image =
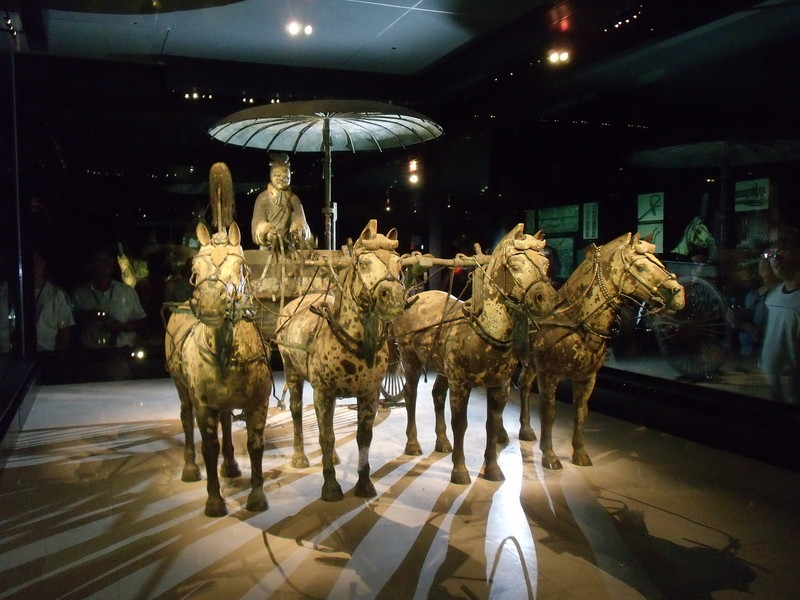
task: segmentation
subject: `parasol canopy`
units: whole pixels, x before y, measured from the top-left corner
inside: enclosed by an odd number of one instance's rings
[[[338,151],[380,151],[393,148],[402,148],[434,139],[442,135],[442,129],[438,124],[414,110],[382,102],[354,100],[312,100],[263,105],[242,110],[223,118],[209,130],[209,136],[225,143],[243,147],[291,152],[323,152],[325,156],[324,166],[325,194],[325,241],[327,250],[332,248],[331,154]]]

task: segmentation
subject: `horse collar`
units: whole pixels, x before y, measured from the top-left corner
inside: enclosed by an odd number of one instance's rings
[[[618,296],[612,296],[607,286],[603,272],[600,252],[600,248],[598,248],[595,254],[595,276],[598,282],[598,285],[608,305],[609,304],[618,304]]]

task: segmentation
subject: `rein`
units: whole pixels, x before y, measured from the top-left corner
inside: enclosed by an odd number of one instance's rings
[[[628,300],[638,303],[637,299],[630,294],[623,292],[623,281],[626,276],[630,276],[647,291],[649,296],[645,302],[660,305],[650,312],[656,312],[664,307],[665,303],[657,293],[660,288],[666,283],[676,279],[674,275],[667,272],[665,277],[654,286],[643,280],[633,268],[636,263],[642,260],[650,260],[646,255],[642,255],[626,263],[622,257],[624,267],[618,283],[607,281],[603,271],[601,256],[602,245],[596,248],[593,260],[592,279],[577,299],[566,307],[558,310],[558,314],[565,314],[579,306],[596,283],[605,301],[575,324],[572,330],[584,329],[589,333],[605,340],[613,338],[609,331],[600,331],[588,324],[592,318],[606,310],[612,310],[614,318],[618,318],[620,309],[624,301]],[[612,294],[609,288],[609,282],[616,288],[616,292]],[[568,336],[571,332],[568,332],[553,344],[554,345]],[[620,248],[620,253],[624,249]]]
[[[331,331],[343,347],[354,355],[364,359],[368,367],[374,366],[374,356],[370,356],[367,351],[365,342],[356,338],[348,333],[341,325],[332,313],[330,307],[327,303],[322,303],[318,305],[310,305],[309,310],[326,321]],[[384,326],[374,347],[378,348],[386,342],[388,338],[389,327]]]
[[[466,303],[462,308],[468,323],[476,334],[491,347],[503,351],[513,346],[523,352],[522,347],[527,345],[520,338],[519,331],[523,322],[524,326],[526,339],[528,334],[528,324],[532,323],[538,330],[540,328],[533,317],[532,312],[524,302],[516,300],[502,287],[495,282],[493,277],[489,277],[483,265],[476,264],[476,268],[483,270],[484,281],[493,286],[502,298],[504,306],[512,313],[512,336],[508,339],[500,339],[493,336],[487,331],[480,320],[481,312],[471,311]],[[510,258],[517,255],[522,255],[534,266],[541,276],[530,282],[523,290],[521,297],[525,298],[532,287],[548,279],[544,272],[531,258],[525,251],[516,251],[506,256],[503,264],[514,283],[518,287],[523,288],[516,275],[508,265]]]

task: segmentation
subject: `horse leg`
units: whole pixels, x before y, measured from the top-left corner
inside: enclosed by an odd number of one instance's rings
[[[293,454],[291,464],[293,468],[306,468],[310,465],[308,459],[304,452],[303,419],[303,411],[302,400],[304,381],[297,371],[290,365],[290,361],[287,360],[284,367],[285,371],[285,380],[290,396],[290,411],[292,419],[294,435],[293,440]]]
[[[573,437],[572,441],[573,449],[573,453],[572,460],[575,465],[582,466],[592,466],[592,462],[585,449],[584,430],[585,421],[588,414],[588,401],[595,386],[596,372],[585,379],[578,381],[573,381],[573,403],[574,407],[573,420]]]
[[[484,455],[484,464],[483,477],[490,481],[503,481],[505,477],[497,461],[497,448],[499,431],[502,426],[503,411],[509,396],[510,380],[498,386],[487,387],[486,449]]]
[[[198,481],[201,479],[200,470],[196,462],[196,452],[194,442],[194,430],[195,426],[193,408],[188,389],[185,385],[176,383],[176,387],[179,395],[181,409],[180,414],[181,421],[184,434],[184,465],[181,480],[187,482]]]
[[[519,439],[522,441],[535,441],[537,438],[530,424],[530,399],[533,392],[533,387],[536,377],[536,373],[532,366],[527,366],[523,368],[520,378],[519,394],[520,396],[520,422]]]
[[[469,396],[471,390],[467,385],[460,383],[454,384],[451,379],[450,387],[451,423],[454,439],[452,456],[453,466],[451,474],[451,482],[458,484],[469,484],[471,479],[465,464],[464,438],[467,427],[467,411]]]
[[[251,468],[251,488],[246,505],[247,510],[259,512],[268,510],[268,502],[263,487],[264,480],[262,466],[264,447],[264,431],[267,414],[267,405],[265,401],[246,411],[247,445]]]
[[[451,453],[453,449],[446,433],[446,422],[444,414],[447,394],[449,383],[448,379],[442,375],[437,375],[432,389],[432,393],[435,415],[435,430],[436,438],[435,451],[445,453]]]
[[[541,433],[540,448],[542,452],[542,464],[544,468],[554,470],[561,469],[562,465],[560,461],[553,450],[552,441],[552,433],[555,417],[555,394],[558,381],[556,377],[545,375],[540,375],[539,380]]]
[[[232,411],[225,410],[221,412],[220,417],[222,436],[222,465],[220,471],[221,476],[230,478],[241,476],[241,470],[239,465],[234,456],[234,446],[232,440]]]
[[[404,398],[407,418],[406,435],[407,439],[404,454],[412,456],[417,456],[423,454],[417,436],[416,419],[415,415],[416,407],[418,382],[421,373],[421,369],[418,360],[412,359],[403,361],[405,377],[404,392]]]
[[[333,429],[333,422],[335,398],[329,397],[322,391],[314,389],[314,403],[319,431],[319,441],[322,453],[322,464],[324,481],[320,498],[325,501],[340,501],[343,497],[342,489],[336,479],[333,456],[335,443],[335,437]]]
[[[378,401],[378,393],[358,397],[358,411],[357,442],[359,453],[357,474],[358,478],[355,488],[356,497],[371,498],[377,495],[375,488],[370,478],[369,452],[373,435],[373,429]]]
[[[205,406],[196,412],[197,423],[202,439],[202,454],[206,465],[207,477],[207,490],[208,496],[205,508],[205,515],[211,517],[223,516],[227,514],[227,508],[220,492],[220,485],[217,470],[217,466],[220,450],[220,446],[218,436],[219,410],[210,409]]]

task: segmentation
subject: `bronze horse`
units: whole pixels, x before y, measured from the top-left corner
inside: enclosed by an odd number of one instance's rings
[[[547,276],[548,260],[541,251],[546,243],[541,232],[533,236],[525,234],[520,223],[502,239],[489,259],[485,274],[478,265],[473,275],[473,298],[465,304],[444,292],[433,290],[420,293],[415,302],[392,324],[400,349],[406,380],[404,391],[408,419],[406,454],[419,455],[421,450],[417,437],[415,415],[418,379],[426,367],[437,373],[432,392],[436,418],[436,451],[451,452],[444,419],[445,398],[449,387],[454,441],[451,478],[452,483],[467,484],[471,478],[465,464],[464,437],[467,426],[467,406],[472,387],[486,386],[488,400],[484,478],[493,481],[503,480],[504,476],[497,462],[497,436],[506,431],[502,428],[502,415],[509,393],[511,377],[519,358],[517,353],[527,347],[530,320],[551,313],[555,294]]]
[[[278,317],[275,337],[283,362],[286,384],[290,394],[290,408],[294,425],[294,449],[292,465],[301,468],[309,466],[304,452],[302,426],[302,395],[304,382],[308,381],[313,389],[314,405],[318,422],[324,481],[320,498],[326,501],[339,501],[344,495],[335,475],[335,438],[333,430],[333,414],[337,397],[357,397],[357,441],[359,452],[358,479],[354,493],[360,497],[375,497],[375,489],[370,479],[369,452],[381,383],[388,366],[387,325],[403,311],[408,296],[400,279],[401,271],[400,258],[397,254],[397,232],[393,229],[386,235],[377,233],[377,220],[371,220],[354,245],[350,262],[341,273],[335,274],[337,286],[332,294],[315,294],[298,298],[287,304]]]
[[[269,507],[263,488],[262,460],[264,445],[263,436],[267,414],[268,397],[272,380],[269,362],[269,352],[252,317],[248,285],[248,269],[240,242],[240,231],[235,222],[228,228],[218,225],[219,231],[212,236],[202,222],[196,228],[201,247],[192,262],[193,297],[188,304],[180,305],[169,318],[165,340],[167,368],[176,386],[181,404],[181,419],[185,437],[183,481],[198,481],[201,473],[195,461],[194,417],[202,438],[202,453],[206,465],[208,497],[205,508],[206,516],[222,516],[228,512],[221,494],[217,468],[219,454],[218,425],[222,420],[224,462],[222,472],[224,476],[238,476],[240,472],[233,455],[231,436],[231,410],[243,409],[247,432],[247,445],[251,466],[251,487],[246,506],[247,510],[262,511]],[[217,223],[221,221],[218,206],[214,212]]]
[[[574,413],[573,450],[572,463],[582,466],[592,465],[584,446],[584,425],[588,410],[588,400],[594,388],[597,373],[605,361],[607,344],[620,308],[628,300],[644,302],[650,311],[675,312],[683,308],[685,301],[684,289],[653,254],[655,245],[629,232],[602,246],[591,245],[587,248],[586,257],[558,291],[555,322],[539,322],[540,327],[531,333],[531,363],[524,365],[520,383],[521,410],[519,438],[530,441],[537,439],[530,426],[529,402],[534,379],[539,379],[542,465],[549,469],[561,469],[561,464],[552,447],[552,429],[555,416],[555,396],[557,384],[563,380],[572,380]]]

